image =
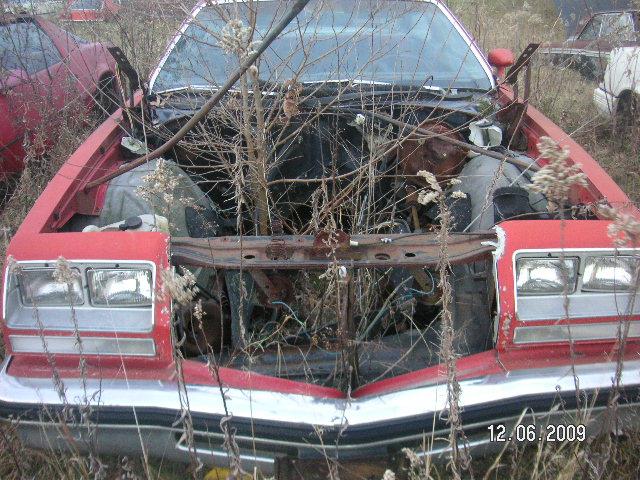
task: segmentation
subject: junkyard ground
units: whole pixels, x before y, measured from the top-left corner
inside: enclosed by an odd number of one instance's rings
[[[595,83],[584,79],[576,72],[567,68],[552,67],[540,58],[535,63],[531,103],[569,133],[597,159],[634,201],[640,200],[640,132],[636,129],[621,129],[609,120],[598,116],[592,98]],[[564,479],[603,478],[640,479],[640,438],[636,432],[614,439],[602,438],[588,445],[550,445],[509,450],[502,456],[474,460],[469,471],[473,478]],[[103,458],[99,460],[80,456],[28,451],[22,448],[10,431],[0,430],[0,478],[98,478],[119,479],[132,478],[177,479],[191,477],[185,465],[153,460],[147,470],[140,459]],[[542,0],[529,3],[518,0],[455,0],[448,2],[476,37],[485,51],[495,47],[509,47],[517,54],[529,43],[562,39],[565,29],[556,17],[552,0]],[[190,4],[165,10],[152,0],[138,1],[133,3],[138,8],[114,22],[67,26],[70,30],[90,40],[107,41],[122,47],[144,77],[148,76],[171,34],[178,26]],[[61,165],[95,127],[96,119],[78,117],[77,112],[69,112],[59,142],[46,158],[31,162],[18,180],[11,198],[1,200],[4,209],[0,214],[0,253],[3,259],[6,245],[39,194]],[[368,462],[367,464],[345,465],[339,472],[340,478],[381,478],[388,465]],[[409,479],[449,478],[446,467],[429,468],[416,466],[413,470],[403,472]],[[325,478],[337,474],[328,461],[314,468],[309,478]],[[224,472],[209,472],[207,478],[225,478]],[[606,465],[606,470],[599,472],[599,465]],[[208,474],[205,468],[199,475]]]

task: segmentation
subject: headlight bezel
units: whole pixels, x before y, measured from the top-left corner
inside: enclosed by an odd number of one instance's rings
[[[157,311],[156,296],[157,266],[155,262],[148,260],[69,260],[70,267],[79,269],[81,273],[84,304],[73,306],[73,314],[70,314],[70,305],[50,306],[37,306],[38,315],[35,314],[36,307],[23,305],[17,284],[16,273],[26,269],[55,269],[55,261],[39,260],[18,261],[14,267],[5,269],[5,278],[3,296],[2,314],[8,329],[30,331],[38,330],[67,332],[71,331],[117,333],[149,333],[155,328]],[[109,306],[101,307],[92,305],[89,296],[86,272],[88,268],[101,269],[120,269],[125,270],[136,269],[151,271],[152,299],[151,306]]]
[[[583,290],[584,265],[590,257],[629,256],[640,259],[640,249],[628,248],[597,248],[573,248],[521,249],[515,250],[511,256],[512,276],[515,314],[518,322],[526,323],[540,321],[576,320],[597,318],[602,319],[618,317],[625,315],[640,316],[640,302],[633,300],[635,290],[593,291]],[[578,271],[578,278],[575,291],[565,296],[562,292],[550,295],[525,295],[517,291],[517,261],[523,258],[533,258],[542,259],[568,257],[580,257],[580,265]],[[497,271],[496,279],[500,276]]]
[[[514,255],[513,266],[514,290],[517,297],[540,296],[544,297],[565,295],[565,291],[559,289],[555,292],[539,292],[521,291],[518,286],[521,264],[522,262],[547,261],[557,261],[561,259],[565,261],[577,260],[575,285],[566,292],[569,296],[575,296],[581,294],[609,294],[618,293],[622,294],[635,291],[634,289],[622,287],[600,288],[593,288],[588,284],[587,277],[591,264],[600,260],[616,260],[620,259],[637,263],[640,269],[640,252],[632,249],[622,249],[618,250],[608,249],[583,249],[567,249],[548,252],[532,251],[519,251]],[[635,289],[640,291],[640,282]]]

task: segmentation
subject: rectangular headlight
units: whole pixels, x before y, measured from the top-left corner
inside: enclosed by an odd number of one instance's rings
[[[23,269],[17,274],[21,298],[23,305],[39,307],[40,306],[51,306],[80,305],[84,302],[83,297],[81,276],[79,270],[75,269],[71,269],[75,274],[73,280],[70,284],[57,282],[54,276],[55,269],[49,268],[41,269]]]
[[[572,257],[562,259],[558,258],[519,258],[516,265],[517,271],[516,281],[518,294],[525,295],[539,295],[562,294],[565,290],[565,285],[569,294],[575,291],[579,261],[578,258]]]
[[[93,306],[125,307],[123,306],[137,307],[150,306],[152,302],[152,275],[150,270],[132,269],[88,269],[87,273],[91,302]]]
[[[637,257],[627,256],[604,256],[602,257],[591,257],[586,259],[584,272],[582,289],[588,291],[601,291],[605,292],[622,291],[627,291],[636,287],[636,272],[639,264]]]

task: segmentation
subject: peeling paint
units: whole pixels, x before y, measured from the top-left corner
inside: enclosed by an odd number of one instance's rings
[[[485,241],[487,242],[482,242],[482,245],[494,247],[493,255],[496,261],[501,259],[503,255],[505,250],[506,240],[506,232],[501,227],[496,225],[494,228],[496,232],[497,238],[497,242]]]

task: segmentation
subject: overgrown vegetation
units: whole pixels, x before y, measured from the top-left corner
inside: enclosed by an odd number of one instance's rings
[[[310,478],[324,475],[333,478],[407,478],[423,480],[430,478],[448,478],[453,472],[457,478],[513,478],[530,480],[600,478],[637,478],[640,472],[637,460],[639,454],[637,433],[614,438],[604,437],[585,444],[542,444],[524,449],[513,445],[496,457],[474,459],[470,465],[457,458],[450,468],[430,465],[410,451],[394,465],[376,465],[378,472],[371,467],[345,465],[309,467]],[[538,58],[534,68],[531,103],[559,125],[601,162],[634,201],[640,198],[640,138],[636,129],[623,128],[599,117],[591,100],[595,83],[583,79],[578,73],[566,68],[551,67]],[[64,455],[23,449],[12,428],[4,428],[0,436],[0,478],[184,478],[185,472],[182,466],[140,459],[99,459],[79,454]],[[481,0],[472,2],[450,2],[478,39],[484,50],[499,46],[508,46],[518,53],[530,42],[563,38],[563,27],[555,16],[551,1],[526,4],[516,1]],[[166,42],[188,10],[187,6],[174,7],[168,15],[162,7],[149,8],[149,3],[140,0],[132,3],[132,9],[112,23],[68,26],[75,32],[93,40],[109,41],[124,48],[134,64],[145,77],[150,73]],[[10,237],[60,166],[95,127],[96,123],[77,112],[65,112],[56,147],[44,153],[36,146],[30,148],[25,170],[17,180],[11,196],[4,204],[0,219],[3,230],[2,257]],[[441,357],[447,361],[447,374],[450,381],[450,407],[456,402],[455,358],[451,356],[451,332],[447,326]],[[266,213],[266,201],[259,205],[262,172],[252,171],[253,178],[246,179],[248,188],[258,200],[255,209],[260,232],[267,233],[266,220],[259,218]],[[439,268],[444,272],[447,268],[447,206],[437,194],[430,197],[441,206],[441,229],[443,252]],[[252,132],[244,137],[258,142],[248,160],[258,168],[267,162],[259,156],[265,151]],[[339,272],[327,272],[327,280],[318,289],[339,289]],[[295,84],[283,107],[285,118],[295,115]],[[255,113],[244,109],[240,118],[229,118],[230,122],[247,125]],[[430,190],[419,192],[423,199],[440,188],[434,178]],[[455,444],[461,432],[457,423],[452,425],[451,440]],[[440,286],[443,294],[450,288],[443,273]],[[215,472],[205,478],[217,478],[224,472]],[[201,470],[194,476],[202,476],[207,470]],[[251,87],[246,85],[242,88],[246,94]],[[245,191],[238,188],[237,195],[244,195]]]

